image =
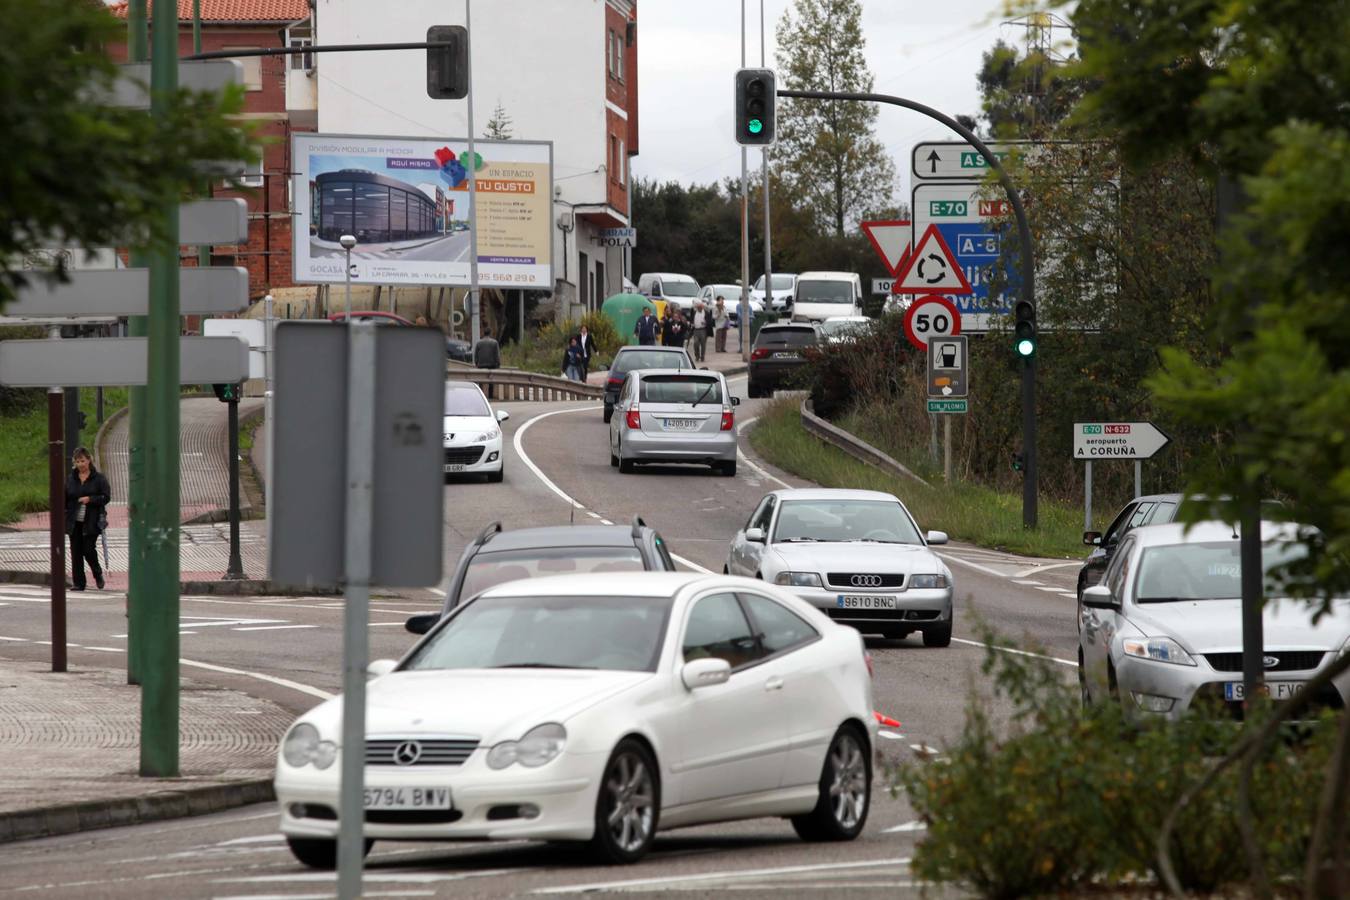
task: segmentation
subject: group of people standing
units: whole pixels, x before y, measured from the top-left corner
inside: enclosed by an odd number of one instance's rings
[[[726,352],[726,334],[730,324],[723,297],[719,295],[712,309],[708,309],[702,301],[695,301],[691,315],[686,317],[678,304],[673,301],[667,301],[663,318],[658,321],[649,307],[644,307],[642,315],[635,324],[633,334],[637,337],[639,345],[657,345],[687,347],[696,363],[705,361],[707,338],[715,335],[715,352]]]

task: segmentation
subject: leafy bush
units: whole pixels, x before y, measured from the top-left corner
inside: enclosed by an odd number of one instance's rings
[[[503,346],[501,350],[503,366],[558,376],[562,370],[562,360],[570,338],[578,334],[580,325],[586,325],[596,344],[596,355],[592,362],[592,371],[601,363],[609,363],[622,343],[614,326],[602,313],[590,312],[578,324],[560,327],[552,323],[545,323],[523,341]]]
[[[963,735],[946,751],[949,762],[903,766],[891,773],[929,828],[910,865],[917,876],[932,881],[961,883],[992,899],[1030,896],[1158,875],[1155,844],[1163,822],[1183,791],[1199,780],[1242,733],[1234,721],[1195,714],[1174,723],[1129,724],[1114,704],[1080,710],[1077,690],[1051,662],[990,650],[983,667],[1013,708],[1008,734],[999,735],[985,701],[972,699]],[[1308,739],[1277,744],[1255,767],[1251,790],[1253,816],[1265,863],[1274,878],[1300,876],[1336,730],[1325,722]],[[1250,874],[1238,827],[1238,777],[1235,769],[1225,773],[1181,812],[1171,844],[1171,861],[1185,889],[1206,892],[1246,883]],[[1008,645],[991,634],[984,638],[989,645]]]

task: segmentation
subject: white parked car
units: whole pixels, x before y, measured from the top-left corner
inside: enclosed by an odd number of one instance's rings
[[[365,837],[369,840],[483,839],[585,841],[602,860],[626,864],[643,857],[659,830],[734,819],[786,816],[806,840],[853,840],[862,830],[868,815],[876,731],[869,671],[860,635],[836,624],[788,592],[758,581],[692,573],[620,573],[559,576],[499,584],[452,612],[401,660],[371,663],[364,754]],[[275,780],[283,833],[298,860],[315,868],[333,868],[338,830],[342,699],[336,696],[300,717],[281,742]]]
[[[837,316],[826,319],[817,326],[823,340],[829,344],[847,343],[868,332],[872,326],[874,320],[866,316]]]
[[[484,474],[489,482],[502,482],[504,475],[503,441],[500,423],[510,417],[505,410],[493,411],[480,388],[472,382],[451,381],[446,383],[443,428],[444,472],[447,481],[455,475]]]
[[[715,309],[715,301],[718,296],[723,297],[724,306],[727,311],[730,324],[734,327],[739,324],[739,313],[742,290],[739,284],[710,284],[702,287],[698,298],[704,302],[709,310]],[[764,307],[762,301],[756,300],[752,294],[749,305],[752,316],[756,313],[762,312]]]
[[[1206,522],[1189,525],[1175,523],[1138,527],[1125,533],[1100,583],[1084,588],[1080,605],[1079,670],[1084,702],[1118,702],[1132,718],[1177,717],[1201,705],[1240,717],[1243,706],[1241,579],[1238,533],[1226,522]],[[1296,525],[1262,523],[1262,562],[1268,577],[1267,601],[1263,610],[1264,670],[1266,686],[1274,700],[1285,700],[1342,653],[1350,652],[1350,598],[1334,599],[1330,613],[1314,624],[1308,602],[1280,597],[1269,582],[1270,570],[1304,554]],[[1348,672],[1312,700],[1314,707],[1344,708],[1350,704],[1350,676]]]
[[[781,312],[791,303],[798,276],[796,274],[774,273],[772,277],[773,281],[772,297],[768,299],[773,310]],[[754,283],[751,292],[751,301],[757,301],[762,307],[766,302],[765,277],[762,273]]]
[[[729,574],[755,577],[787,588],[837,621],[895,640],[920,630],[926,647],[948,647],[952,637],[953,581],[950,570],[929,546],[947,543],[947,534],[937,531],[921,532],[908,510],[896,496],[882,492],[840,489],[788,489],[767,494],[731,542],[726,570]]]

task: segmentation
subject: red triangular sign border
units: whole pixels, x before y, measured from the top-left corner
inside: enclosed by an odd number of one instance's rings
[[[904,266],[909,247],[903,248],[901,257],[896,266],[892,267],[888,258],[880,243],[873,234],[872,229],[875,226],[902,227],[911,225],[911,220],[873,220],[860,222],[860,226],[871,244],[892,277]]]
[[[905,247],[901,259],[898,264],[895,272],[892,272],[892,283],[891,294],[897,296],[902,293],[899,289],[899,279],[895,277],[896,272],[903,271],[907,268],[910,262],[912,254],[912,247]]]
[[[914,250],[905,266],[895,279],[893,290],[898,293],[917,294],[966,295],[972,294],[973,290],[963,271],[935,223],[929,225],[922,237],[914,246]],[[921,251],[926,250],[930,238],[936,240],[941,251],[959,282],[959,287],[930,285],[922,283],[918,285],[907,285],[905,281],[925,256]]]

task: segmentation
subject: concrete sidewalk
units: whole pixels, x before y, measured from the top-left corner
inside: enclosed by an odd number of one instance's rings
[[[714,339],[710,337],[707,343],[705,359],[702,365],[709,369],[731,375],[747,372],[747,363],[741,359],[737,332],[733,330],[728,334],[727,351],[719,353],[714,350]],[[586,380],[588,384],[601,385],[605,384],[608,374],[606,370],[591,370]],[[694,356],[692,343],[686,346],[691,358]]]
[[[183,676],[180,698],[180,778],[144,778],[139,776],[140,688],[126,684],[125,670],[81,667],[53,674],[48,663],[5,660],[0,662],[0,765],[6,776],[0,783],[0,842],[201,814],[269,800],[279,739],[295,716],[273,703]]]

